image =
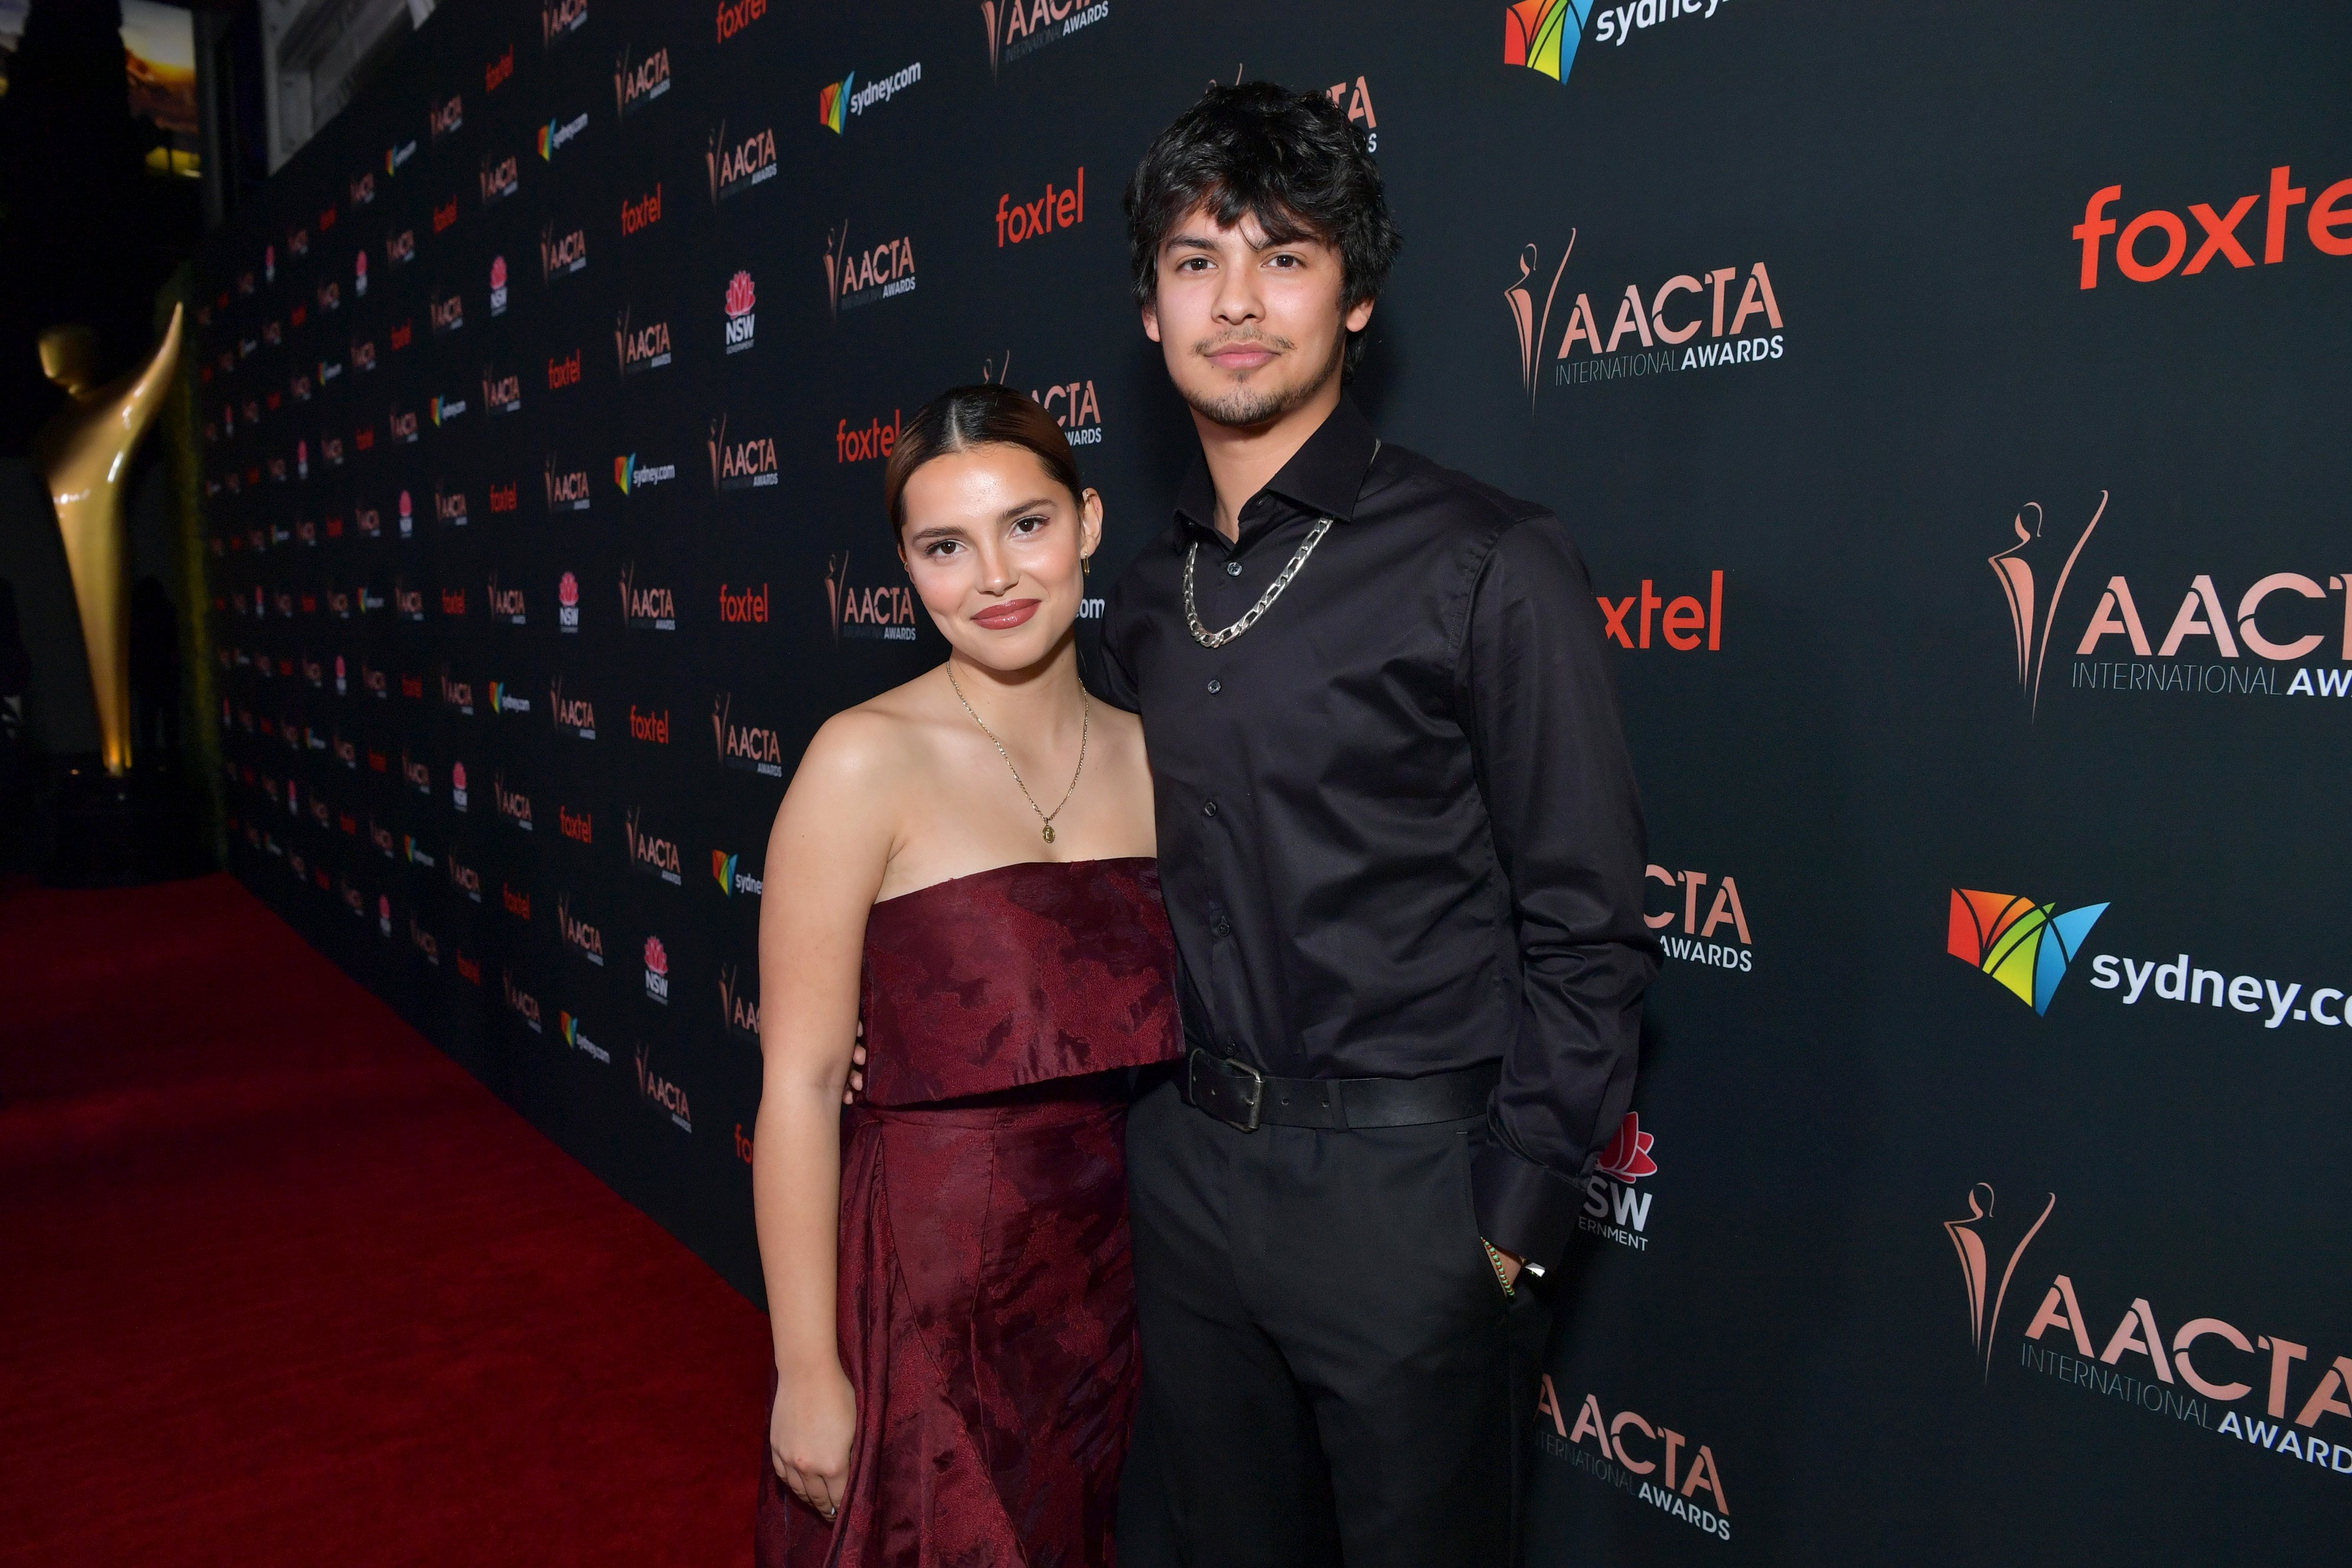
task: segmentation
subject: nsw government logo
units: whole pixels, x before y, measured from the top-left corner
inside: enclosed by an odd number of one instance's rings
[[[1645,1230],[1654,1194],[1638,1188],[1636,1184],[1659,1170],[1652,1153],[1655,1144],[1654,1134],[1642,1129],[1637,1113],[1629,1112],[1586,1183],[1586,1201],[1579,1222],[1581,1229],[1633,1250],[1646,1250],[1650,1241]]]
[[[730,278],[724,299],[725,320],[724,340],[726,352],[731,355],[754,347],[756,289],[752,275],[747,270],[738,270]]]
[[[669,997],[668,959],[665,946],[658,936],[649,936],[646,939],[643,950],[645,986],[648,999],[666,1006]]]
[[[1974,966],[2045,1017],[2060,984],[2094,925],[2109,906],[2106,903],[2084,905],[2061,913],[2054,903],[2037,904],[2023,896],[1953,888],[1948,904],[1948,952]]]

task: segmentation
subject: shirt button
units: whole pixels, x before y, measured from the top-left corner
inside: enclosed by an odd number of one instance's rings
[[[1230,935],[1232,928],[1230,921],[1222,915],[1212,921],[1210,929],[1213,937],[1223,938]]]
[[[1227,575],[1231,577],[1237,577],[1243,573],[1243,564],[1237,559],[1230,559],[1225,563],[1224,570]]]
[[[1212,800],[1203,805],[1202,813],[1205,817],[1213,819],[1217,815],[1218,810],[1217,803]]]
[[[1220,680],[1212,678],[1207,684],[1206,689],[1212,695],[1219,694],[1223,686]]]

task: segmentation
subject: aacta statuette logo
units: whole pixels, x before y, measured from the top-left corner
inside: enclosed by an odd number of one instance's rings
[[[2162,621],[2162,607],[2176,578],[2156,589],[2149,606],[2157,619],[2145,620],[2127,574],[2110,574],[2078,638],[2056,625],[2063,595],[2108,505],[2104,490],[2072,544],[2046,530],[2043,507],[2030,501],[2012,518],[2013,543],[1989,559],[2008,602],[2016,657],[2015,676],[2035,718],[2051,648],[2073,646],[2067,688],[2098,693],[2335,697],[2352,696],[2352,573],[2326,575],[2275,570],[2255,579],[2236,599],[2234,619],[2227,610],[2234,589],[2226,573],[2202,572],[2190,577],[2168,624]],[[2340,610],[2326,603],[2335,594],[2344,595]],[[2166,625],[2160,640],[2149,634],[2153,625]]]
[[[849,225],[845,218],[838,229],[829,231],[824,263],[830,310],[837,319],[839,312],[912,292],[918,286],[910,237],[903,236],[856,251],[849,246]]]
[[[724,767],[753,772],[762,776],[782,779],[781,735],[772,728],[756,726],[736,726],[731,723],[731,695],[722,693],[715,695],[712,720],[718,758]]]
[[[1990,1255],[1980,1228],[1993,1218],[1996,1193],[1990,1184],[1978,1183],[1969,1194],[1969,1217],[1943,1223],[1958,1255],[1969,1302],[1971,1340],[1984,1379],[1988,1381],[1998,1323],[2013,1275],[2025,1252],[2055,1207],[2055,1194],[2049,1195],[2041,1213],[2010,1252],[1997,1283],[1990,1278]],[[1986,1298],[1991,1290],[1990,1307]]]
[[[725,493],[779,485],[782,474],[772,437],[754,437],[730,443],[725,414],[710,420],[708,444],[712,481],[716,491]]]
[[[989,62],[993,80],[1003,65],[1013,63],[1062,38],[1108,18],[1111,8],[1109,0],[981,0],[980,9],[988,37]]]
[[[1629,1406],[1609,1415],[1595,1393],[1587,1393],[1571,1424],[1550,1374],[1541,1377],[1536,1410],[1538,1442],[1546,1453],[1723,1542],[1730,1542],[1729,1511],[1721,1469],[1710,1445],[1692,1439],[1662,1422],[1654,1423]]]
[[[2147,1294],[2125,1302],[2102,1350],[2084,1297],[2070,1273],[2054,1272],[2017,1347],[2019,1367],[2096,1396],[2105,1410],[2121,1406],[2287,1459],[2305,1471],[2315,1465],[2337,1475],[2352,1475],[2352,1444],[2334,1439],[2352,1437],[2352,1356],[2328,1354],[2277,1333],[2250,1333],[2219,1316],[2179,1316]],[[2053,1194],[2011,1251],[1997,1283],[1990,1278],[1995,1248],[1981,1229],[1993,1217],[1993,1188],[1980,1182],[1968,1195],[1969,1217],[1943,1222],[1959,1257],[1976,1358],[1990,1371],[2002,1305],[2024,1253],[2055,1209]],[[2228,1408],[2260,1396],[2263,1410]]]
[[[2103,902],[2059,913],[2054,903],[2039,904],[2022,896],[1955,888],[1950,892],[1948,950],[1953,956],[1972,964],[2045,1017],[2058,988],[2089,933],[2110,904]]]
[[[1574,294],[1555,349],[1549,326],[1578,236],[1573,228],[1538,307],[1533,287],[1539,275],[1540,247],[1532,242],[1522,248],[1517,278],[1502,292],[1517,334],[1522,383],[1532,409],[1543,385],[1567,386],[1779,361],[1786,352],[1785,325],[1767,264],[1761,262],[1672,276],[1647,294],[1639,283],[1627,283],[1605,330],[1587,292]]]
[[[1662,883],[1669,890],[1670,906],[1654,914],[1644,914],[1644,924],[1659,933],[1667,957],[1742,974],[1752,973],[1752,939],[1736,877],[1727,874],[1717,878],[1702,922],[1700,902],[1709,884],[1709,873],[1688,870],[1674,871],[1654,863],[1645,867],[1645,880]],[[1671,896],[1678,888],[1680,899]]]
[[[839,551],[828,556],[826,581],[830,624],[836,643],[843,639],[912,642],[919,638],[911,587],[905,584],[869,584],[860,588],[850,580],[850,551]]]
[[[669,1120],[682,1131],[691,1134],[690,1109],[687,1094],[681,1087],[663,1076],[653,1068],[649,1047],[640,1043],[635,1053],[635,1066],[641,1098],[667,1113]]]

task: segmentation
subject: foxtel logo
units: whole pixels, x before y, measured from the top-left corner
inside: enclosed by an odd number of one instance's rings
[[[2199,226],[2199,241],[2192,255],[2188,226],[2179,214],[2163,208],[2150,209],[2121,225],[2105,212],[2123,195],[2121,184],[2105,186],[2089,196],[2082,221],[2070,231],[2081,247],[2079,286],[2084,291],[2098,288],[2106,235],[2117,236],[2112,253],[2117,270],[2133,282],[2152,283],[2178,273],[2184,277],[2200,274],[2218,259],[2239,270],[2257,265],[2237,232],[2259,204],[2263,206],[2262,264],[2280,264],[2286,256],[2286,238],[2292,209],[2307,202],[2307,187],[2293,185],[2290,164],[2270,169],[2267,192],[2237,196],[2224,214],[2204,203],[2189,204],[2187,211]],[[2329,184],[2310,206],[2303,229],[2312,246],[2327,256],[2352,256],[2352,178]],[[2161,250],[2150,259],[2142,240],[2153,233]]]

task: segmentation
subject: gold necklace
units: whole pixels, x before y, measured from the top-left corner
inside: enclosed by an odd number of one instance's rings
[[[1043,810],[1026,787],[1003,744],[980,717],[961,691],[950,664],[945,668],[950,685],[961,706],[999,752],[1024,798],[1041,820],[1043,841],[1049,844],[1056,840],[1052,820],[1066,806],[1083,772],[1090,719],[1090,704],[1087,691],[1081,683],[1082,714],[1081,747],[1071,782],[1062,800],[1051,814]]]

